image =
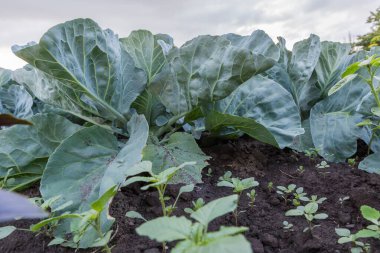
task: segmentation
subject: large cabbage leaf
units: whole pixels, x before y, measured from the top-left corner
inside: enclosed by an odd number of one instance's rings
[[[96,200],[111,187],[115,185],[120,185],[125,179],[128,170],[142,160],[142,151],[146,144],[148,136],[148,124],[143,116],[133,115],[131,119],[128,123],[128,130],[130,134],[129,140],[120,150],[117,138],[110,132],[98,126],[94,126],[82,129],[65,140],[50,157],[43,175],[41,182],[40,190],[43,198],[46,200],[59,195],[63,195],[51,206],[53,212],[63,204],[70,201],[71,205],[59,210],[59,213],[66,212],[81,212],[88,211],[92,202]],[[81,242],[80,247],[90,247],[97,237],[91,229]],[[102,229],[104,232],[108,231],[112,224],[113,220],[105,214],[102,218]],[[68,223],[63,223],[59,229],[65,234],[71,232],[65,229]],[[103,211],[108,214],[108,207]],[[65,189],[64,194],[62,194],[62,189]]]
[[[256,121],[256,124],[252,121],[250,130],[240,127],[238,123],[235,128],[239,129],[252,137],[268,143],[263,136],[255,136],[260,133],[255,129],[255,125],[260,124],[270,132],[263,131],[263,133],[271,135],[275,138],[275,143],[269,143],[282,148],[292,145],[295,137],[305,132],[301,125],[301,121],[297,106],[294,101],[290,93],[285,90],[281,85],[270,79],[258,75],[250,79],[239,87],[229,96],[222,100],[216,102],[215,108],[219,113],[228,114],[220,117],[231,118],[226,122],[229,126],[234,127],[231,123],[232,118],[227,115],[239,116],[242,123],[250,119]],[[234,117],[235,121],[239,118]],[[210,124],[209,120],[205,120]]]
[[[314,145],[318,150],[319,154],[329,161],[333,161],[338,162],[343,161],[347,158],[355,154],[357,149],[357,140],[360,136],[362,130],[356,125],[363,120],[363,115],[357,112],[357,108],[361,100],[369,91],[369,89],[360,78],[356,78],[349,83],[337,92],[318,103],[312,108],[310,115],[310,123],[311,133]]]
[[[30,43],[25,46],[13,46],[12,48],[15,54],[47,75],[50,89],[55,89],[54,93],[69,101],[90,114],[110,120],[117,120],[122,123],[126,123],[130,107],[132,103],[145,87],[146,79],[144,72],[136,67],[132,58],[121,46],[117,36],[110,30],[103,30],[93,21],[89,19],[76,19],[56,26],[47,31],[40,40],[38,44]]]
[[[173,46],[173,41],[170,36],[161,34],[154,35],[150,32],[145,30],[140,30],[136,31],[133,31],[128,37],[120,39],[121,43],[124,48],[133,58],[137,67],[143,69],[147,77],[147,86],[144,91],[131,106],[136,109],[139,114],[144,114],[147,120],[150,125],[155,125],[156,119],[161,115],[165,113],[165,108],[156,95],[152,94],[152,90],[151,83],[155,81],[167,63],[167,58],[166,56],[168,52]]]
[[[21,188],[39,180],[45,167],[47,159],[61,143],[65,139],[80,129],[81,127],[60,116],[51,114],[38,114],[30,118],[31,126],[17,125],[6,129],[0,130],[0,179],[9,178],[5,183],[6,188],[15,189]]]
[[[246,81],[252,76],[261,72],[267,68],[271,67],[270,63],[264,67],[260,64],[259,58],[249,49],[243,47],[239,47],[229,40],[227,36],[210,36],[206,35],[197,37],[186,43],[181,47],[172,49],[168,56],[169,66],[166,73],[163,72],[152,85],[156,93],[161,99],[168,111],[175,115],[184,115],[200,105],[205,104],[222,99],[227,96],[240,85]]]

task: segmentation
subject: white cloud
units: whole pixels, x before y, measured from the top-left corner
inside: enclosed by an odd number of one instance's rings
[[[3,0],[0,12],[0,67],[15,69],[24,65],[10,51],[10,47],[14,44],[24,44],[30,41],[39,39],[47,29],[56,24],[79,17],[88,17],[94,19],[104,28],[110,28],[123,37],[128,35],[134,29],[148,29],[155,33],[166,33],[174,37],[176,45],[180,45],[186,41],[200,34],[220,34],[232,32],[242,34],[250,34],[253,30],[260,29],[264,30],[274,39],[278,36],[282,36],[287,39],[289,47],[296,41],[306,38],[311,33],[319,35],[322,40],[330,40],[348,42],[348,34],[351,33],[354,39],[357,35],[367,32],[370,28],[365,21],[371,10],[375,10],[378,6],[373,0],[304,0],[300,1],[282,0],[193,0],[189,1],[171,0],[114,0],[110,1],[98,0],[67,0],[63,1],[41,0],[32,1],[28,0]]]

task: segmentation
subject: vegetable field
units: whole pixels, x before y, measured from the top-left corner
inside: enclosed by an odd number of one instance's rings
[[[39,41],[12,47],[13,53],[28,63],[23,68],[13,71],[0,68],[0,235],[0,252],[145,252],[202,253],[343,252],[380,252],[380,47],[373,46],[369,51],[354,51],[349,44],[321,40],[316,34],[287,48],[285,39],[279,36],[275,42],[263,31],[258,30],[247,36],[228,34],[219,36],[201,35],[178,47],[169,35],[152,33],[146,30],[133,31],[128,37],[120,38],[111,29],[104,30],[91,19],[77,19],[51,27]],[[30,199],[15,195],[10,191],[18,192]]]

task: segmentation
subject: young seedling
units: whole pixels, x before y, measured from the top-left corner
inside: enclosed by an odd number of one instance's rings
[[[305,170],[304,166],[300,165],[297,169],[297,171],[299,174],[303,174],[305,171]]]
[[[193,213],[205,205],[205,200],[204,202],[203,198],[199,198],[195,201],[196,202],[192,201],[193,208],[185,208],[184,211],[189,214],[192,214]]]
[[[323,160],[324,161],[322,161],[318,164],[315,166],[320,169],[329,168],[330,166],[327,162]]]
[[[273,182],[269,181],[271,182],[268,182],[267,189],[268,187],[268,190],[270,193],[273,192],[274,188],[274,186]]]
[[[126,186],[136,182],[144,182],[148,184],[140,188],[143,190],[146,190],[150,188],[154,188],[157,190],[162,210],[163,216],[170,216],[175,209],[178,200],[181,194],[193,191],[194,187],[193,184],[182,186],[173,204],[167,206],[166,202],[169,198],[165,195],[166,189],[171,180],[178,171],[183,168],[189,165],[194,165],[196,162],[190,162],[184,163],[179,166],[169,168],[157,174],[153,173],[152,168],[152,162],[146,161],[141,163],[137,166],[130,169],[128,176],[129,177],[122,186]],[[150,176],[135,176],[141,173],[148,173]]]
[[[296,207],[301,205],[301,200],[303,201],[307,201],[308,198],[306,197],[307,193],[303,192],[303,187],[298,187],[294,193],[293,194],[293,198],[294,196],[292,203],[293,201],[293,205]]]
[[[350,248],[351,253],[369,253],[371,249],[369,244],[357,240],[360,238],[355,234],[351,234],[350,230],[343,228],[335,228],[336,235],[337,234],[340,238],[338,239],[338,243],[341,244],[349,243],[352,245],[351,250]]]
[[[142,236],[146,236],[153,240],[160,242],[168,242],[179,241],[170,252],[212,252],[225,253],[236,252],[253,253],[250,244],[242,234],[249,229],[245,227],[226,227],[222,226],[218,231],[210,232],[208,230],[209,223],[218,217],[234,211],[237,207],[238,195],[232,195],[230,196],[221,198],[210,202],[191,214],[190,217],[196,221],[194,222],[184,217],[161,217],[144,223],[136,229],[137,233]]]
[[[309,198],[310,197],[303,197],[302,200],[306,202],[321,204],[328,198],[323,197],[319,199],[318,200],[318,196],[317,195],[313,195]]]
[[[256,181],[255,181],[254,177],[243,179],[236,178],[232,178],[232,173],[228,170],[224,175],[224,176],[219,178],[219,183],[218,181],[217,186],[222,187],[228,187],[233,188],[233,192],[238,194],[238,201],[237,205],[239,208],[239,202],[242,192],[245,190],[258,186],[260,184]],[[238,222],[238,218],[239,212],[237,207],[236,209],[233,213],[235,217],[235,225],[237,226]]]
[[[101,216],[111,200],[117,192],[117,186],[113,186],[108,190],[97,200],[91,203],[89,210],[81,213],[69,213],[67,212],[54,217],[54,213],[48,218],[38,223],[33,225],[28,229],[17,229],[20,230],[24,230],[34,232],[39,232],[44,229],[48,232],[53,228],[57,226],[58,222],[64,220],[69,221],[71,238],[73,238],[70,241],[58,236],[47,245],[53,245],[58,244],[75,248],[78,248],[81,241],[86,234],[95,232],[98,237],[93,244],[88,247],[99,247],[103,248],[103,251],[107,253],[111,253],[111,249],[108,245],[113,231],[111,230],[104,232],[101,226]],[[58,196],[45,201],[42,206],[46,208],[55,201],[61,197]],[[5,232],[10,231],[10,227],[2,227],[0,230],[0,240]],[[70,203],[66,203],[54,209],[57,211],[61,210],[66,207],[72,204]],[[12,227],[13,231],[18,228]]]
[[[211,177],[212,175],[212,169],[210,168],[208,168],[206,175],[206,176]]]
[[[286,233],[287,232],[293,231],[293,224],[288,222],[289,221],[283,221],[283,229]]]
[[[303,216],[305,217],[307,221],[309,226],[303,230],[303,232],[307,232],[308,231],[312,232],[312,230],[316,227],[321,226],[319,225],[314,225],[313,222],[315,220],[322,220],[328,218],[328,215],[324,213],[317,213],[318,211],[318,204],[316,203],[308,203],[307,205],[303,206],[299,206],[295,209],[288,210],[285,214],[287,216]]]
[[[309,157],[312,160],[314,160],[314,158],[318,157],[318,153],[319,149],[315,148],[311,148],[304,151],[305,152],[305,156]]]
[[[348,163],[350,167],[354,167],[356,164],[356,159],[355,158],[351,158],[347,160],[347,164]]]
[[[358,241],[358,239],[365,238],[369,238],[380,239],[380,212],[372,207],[366,205],[362,205],[360,209],[363,217],[364,218],[372,223],[372,224],[352,235],[348,229],[340,228],[335,229],[336,233],[340,236],[338,243],[342,244],[346,243],[350,243],[354,246],[350,249],[352,253],[370,253],[370,246],[369,244]]]
[[[253,207],[255,202],[256,196],[256,192],[253,188],[249,193],[246,194],[250,200],[249,202],[249,206],[252,207]]]
[[[285,203],[286,204],[287,204],[290,196],[292,196],[292,195],[295,190],[297,186],[295,184],[291,184],[286,187],[282,186],[277,186],[277,190],[276,192],[284,199]]]

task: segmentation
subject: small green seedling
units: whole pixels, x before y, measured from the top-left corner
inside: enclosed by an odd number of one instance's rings
[[[158,191],[159,199],[162,208],[163,216],[170,216],[176,208],[177,201],[179,200],[180,195],[184,193],[193,191],[194,187],[193,184],[182,186],[173,204],[171,205],[167,205],[166,202],[170,197],[165,196],[166,189],[171,180],[178,171],[183,168],[189,165],[194,165],[196,162],[188,162],[184,163],[179,166],[169,168],[157,174],[153,173],[152,168],[152,163],[148,161],[143,161],[139,165],[134,167],[129,170],[127,177],[129,177],[122,186],[126,186],[136,182],[144,182],[149,183],[142,187],[141,190],[146,190],[150,188],[154,188]],[[135,176],[141,173],[148,173],[150,176]]]
[[[303,174],[305,171],[305,169],[303,165],[301,165],[297,168],[297,172],[300,174]]]
[[[233,192],[238,194],[238,201],[237,205],[239,206],[239,203],[240,197],[243,191],[257,186],[260,184],[254,179],[256,178],[252,177],[244,179],[236,178],[232,178],[232,173],[228,170],[224,175],[224,176],[219,178],[219,183],[218,181],[217,186],[222,187],[228,187],[233,188]],[[239,213],[237,208],[234,213],[235,219],[235,224],[237,227],[238,221],[238,217]]]
[[[249,229],[245,227],[226,227],[222,226],[218,231],[210,232],[208,230],[209,223],[218,217],[234,211],[237,207],[238,195],[232,195],[230,196],[221,198],[210,202],[191,214],[191,218],[195,220],[195,223],[184,217],[160,217],[144,223],[136,229],[137,233],[142,236],[146,236],[153,240],[164,243],[167,242],[179,241],[170,252],[182,253],[187,252],[212,252],[225,253],[236,252],[253,253],[250,244],[242,234]]]
[[[256,199],[256,192],[253,188],[249,193],[246,194],[250,200],[249,202],[249,206],[252,207],[253,207]]]
[[[313,160],[314,158],[318,157],[318,155],[319,149],[315,148],[311,148],[304,151],[305,152],[305,156],[306,156]]]
[[[283,229],[286,233],[287,232],[293,231],[293,224],[288,222],[289,221],[283,221]]]
[[[312,232],[312,230],[316,227],[321,226],[319,225],[313,225],[313,221],[316,220],[322,220],[328,218],[328,215],[324,213],[317,213],[318,211],[318,205],[319,204],[311,202],[304,206],[299,206],[295,209],[288,210],[285,214],[287,216],[304,216],[308,222],[309,226],[302,231],[304,232],[308,231]]]
[[[309,198],[310,197],[306,197],[302,198],[303,201],[313,203],[321,204],[326,200],[328,199],[324,197],[318,199],[318,196],[317,195],[313,195]]]
[[[274,186],[273,182],[269,181],[271,182],[268,182],[267,189],[268,187],[268,190],[270,193],[273,192],[274,188]]]
[[[327,162],[323,160],[324,161],[322,161],[318,164],[315,166],[320,169],[329,168],[330,166]]]
[[[292,196],[297,186],[294,184],[290,184],[286,187],[282,186],[277,186],[277,191],[276,191],[284,200],[286,205],[288,201],[290,196]]]
[[[380,212],[374,208],[366,205],[362,205],[360,209],[363,217],[364,218],[372,223],[372,224],[352,235],[348,229],[340,228],[335,229],[336,232],[340,237],[338,241],[339,244],[350,243],[354,246],[350,249],[352,253],[370,253],[370,246],[369,244],[358,241],[358,239],[365,238],[369,238],[380,239]]]
[[[369,244],[358,241],[359,238],[357,234],[351,234],[350,230],[343,228],[335,228],[336,235],[337,234],[340,238],[338,239],[338,243],[341,244],[349,243],[352,245],[351,250],[350,248],[351,253],[369,253],[371,249]]]
[[[204,202],[203,198],[199,198],[195,201],[196,202],[192,201],[193,208],[185,208],[184,211],[189,214],[192,214],[193,213],[205,205],[205,200]]]
[[[348,166],[354,167],[356,164],[356,159],[355,158],[351,158],[347,160],[347,163],[350,165]]]
[[[303,201],[307,201],[308,198],[306,197],[307,193],[303,192],[303,187],[298,187],[294,193],[293,192],[293,197],[294,197],[292,202],[294,203],[292,204],[296,207],[301,205],[301,200]]]
[[[206,176],[211,177],[212,175],[212,169],[210,168],[208,168],[206,175]]]

